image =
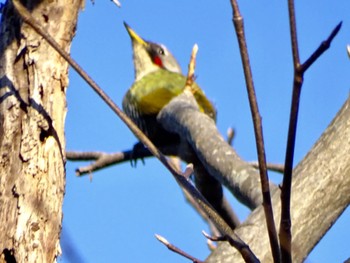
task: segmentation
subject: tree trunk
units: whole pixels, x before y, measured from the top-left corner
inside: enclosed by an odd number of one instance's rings
[[[14,10],[12,3],[8,1],[3,8],[2,19],[0,27],[0,262],[53,262],[60,253],[59,241],[62,218],[62,205],[65,183],[65,148],[64,125],[66,113],[66,89],[68,85],[68,64],[39,36],[27,25],[20,20]],[[69,51],[72,39],[75,32],[78,12],[82,1],[59,1],[26,1],[25,4],[34,16],[65,50]]]

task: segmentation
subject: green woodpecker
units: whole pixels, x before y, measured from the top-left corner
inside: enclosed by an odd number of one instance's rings
[[[178,136],[165,131],[157,121],[156,116],[165,105],[173,98],[178,95],[184,90],[186,78],[181,72],[181,68],[174,57],[164,45],[158,44],[144,40],[132,29],[125,23],[124,24],[132,42],[134,68],[135,72],[135,81],[124,97],[122,106],[124,111],[135,123],[150,139],[156,146],[164,146],[179,142]],[[215,119],[216,115],[215,109],[211,102],[207,99],[203,91],[194,83],[194,96],[202,112]]]
[[[154,144],[162,150],[164,154],[171,155],[177,155],[186,161],[194,164],[195,170],[195,184],[212,206],[216,209],[229,225],[233,228],[237,225],[234,214],[223,196],[223,190],[221,184],[213,177],[208,174],[195,154],[193,154],[186,141],[181,140],[179,136],[173,133],[167,132],[157,121],[157,115],[166,104],[173,98],[180,94],[185,89],[186,77],[182,75],[180,67],[173,55],[169,52],[165,46],[144,40],[131,29],[125,22],[124,24],[132,41],[133,55],[133,59],[135,71],[135,81],[124,97],[123,102],[123,110],[149,138]],[[193,82],[192,91],[200,110],[215,120],[216,116],[216,112],[214,107],[196,83]]]

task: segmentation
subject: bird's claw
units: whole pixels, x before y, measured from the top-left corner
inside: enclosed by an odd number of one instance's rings
[[[130,160],[131,166],[136,168],[137,164],[137,160],[140,159],[143,165],[145,165],[145,162],[143,157],[138,157],[141,156],[142,156],[142,151],[143,153],[146,149],[146,147],[140,142],[139,142],[134,145],[132,150],[131,152],[131,156]]]

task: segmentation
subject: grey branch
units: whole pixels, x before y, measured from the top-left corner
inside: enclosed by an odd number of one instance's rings
[[[252,209],[256,207],[262,203],[262,198],[259,173],[250,165],[241,159],[231,146],[226,142],[218,131],[213,120],[199,111],[196,102],[191,94],[185,92],[175,98],[162,110],[158,116],[158,121],[161,122],[165,129],[178,133],[190,143],[197,156],[210,174],[229,189],[235,196],[240,201]],[[277,187],[271,183],[271,188],[272,192],[276,191]],[[186,160],[186,157],[180,157]]]
[[[268,170],[279,173],[283,174],[284,170],[284,166],[283,164],[271,163],[267,163],[266,165]],[[254,162],[250,162],[248,163],[254,167],[254,168],[259,169],[259,163],[256,161],[252,161]]]
[[[297,166],[293,172],[293,177],[291,206],[293,227],[292,230],[293,239],[292,252],[293,262],[302,262],[314,247],[347,207],[350,202],[350,123],[350,100],[349,98],[335,118],[307,155]],[[246,242],[262,262],[272,262],[272,259],[269,247],[263,209],[260,205],[235,232]],[[209,257],[206,262],[242,262],[240,256],[231,248],[224,244],[220,244],[216,250]],[[273,195],[273,204],[276,211],[280,210],[280,190]],[[275,222],[279,222],[280,218],[280,214],[276,213]]]

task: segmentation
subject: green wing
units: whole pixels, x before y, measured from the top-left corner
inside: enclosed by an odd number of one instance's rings
[[[134,83],[125,96],[123,102],[123,108],[127,115],[157,115],[160,110],[173,98],[181,93],[185,87],[186,77],[180,74],[163,70],[159,70],[145,76],[140,80]],[[214,119],[216,116],[216,111],[212,104],[206,97],[204,93],[195,82],[194,90],[196,90],[194,96],[201,110]]]
[[[145,115],[156,114],[174,97],[180,94],[184,88],[185,80],[183,76],[179,74],[177,74],[163,70],[159,70],[145,76],[140,80],[133,84],[129,91],[127,95],[132,102],[132,103],[136,104],[140,114]]]

